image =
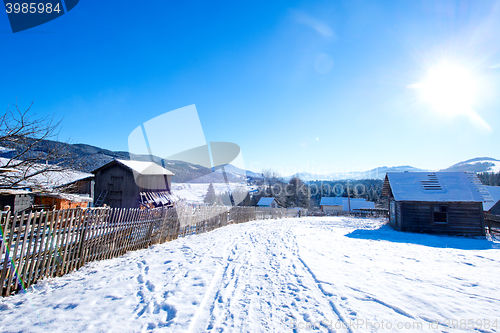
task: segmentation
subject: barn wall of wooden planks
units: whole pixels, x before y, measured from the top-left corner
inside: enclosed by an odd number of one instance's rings
[[[181,209],[172,209],[160,208],[147,210],[135,209],[113,209],[107,208],[73,209],[39,212],[30,212],[14,215],[9,212],[1,212],[0,219],[1,236],[0,243],[0,288],[1,296],[8,296],[27,288],[43,278],[61,276],[92,261],[118,257],[129,251],[141,249],[188,235],[203,233],[233,223],[240,223],[255,220],[298,216],[297,210],[247,207],[234,207],[229,210],[225,207],[200,207],[195,209],[186,207]]]

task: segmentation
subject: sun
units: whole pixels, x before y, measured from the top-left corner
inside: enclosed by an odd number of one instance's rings
[[[445,63],[429,69],[427,76],[418,86],[421,90],[423,100],[431,105],[435,111],[447,115],[455,115],[469,112],[472,109],[477,88],[476,81],[471,73],[463,67],[447,63]]]

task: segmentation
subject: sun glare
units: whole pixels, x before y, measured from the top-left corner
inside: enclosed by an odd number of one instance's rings
[[[465,69],[455,65],[447,64],[443,64],[433,68],[428,73],[426,80],[421,83],[421,87],[424,100],[428,103],[438,112],[449,115],[453,115],[467,112],[472,109],[476,87],[475,81],[471,74]]]

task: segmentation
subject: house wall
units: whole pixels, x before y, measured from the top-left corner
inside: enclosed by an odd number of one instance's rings
[[[326,213],[327,214],[342,211],[343,209],[343,207],[341,206],[337,206],[323,205],[322,207],[321,205],[322,212]]]
[[[396,229],[404,231],[454,234],[485,235],[484,222],[484,215],[481,202],[395,202],[395,221],[392,223]],[[447,206],[447,223],[440,223],[434,222],[433,214],[435,206]]]
[[[7,205],[11,207],[11,211],[14,213],[30,208],[33,203],[33,198],[28,194],[2,194],[0,197],[0,208],[4,209]]]
[[[69,200],[49,196],[37,195],[34,200],[35,205],[40,205],[49,207],[51,209],[61,210],[63,209],[84,208],[88,207],[89,203],[85,201],[80,202],[76,202]]]

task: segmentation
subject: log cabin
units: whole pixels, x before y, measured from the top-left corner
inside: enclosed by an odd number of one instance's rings
[[[481,183],[475,173],[463,172],[391,172],[386,174],[382,195],[389,196],[389,216],[390,224],[393,228],[403,231],[447,234],[464,235],[485,235],[485,228],[483,206],[483,202],[491,200],[489,193]]]

